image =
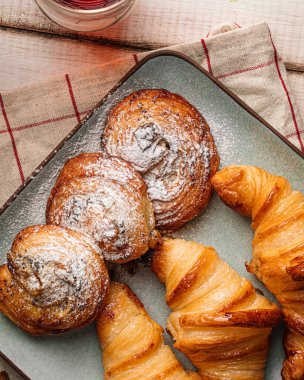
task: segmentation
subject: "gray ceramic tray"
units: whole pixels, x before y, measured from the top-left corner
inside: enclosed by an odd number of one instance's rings
[[[144,88],[164,88],[180,94],[199,109],[209,124],[217,145],[221,158],[221,165],[236,164],[251,164],[260,166],[274,173],[286,176],[295,188],[303,191],[304,160],[299,151],[293,150],[277,135],[270,129],[271,127],[201,68],[186,57],[170,52],[150,55],[134,69],[106,96],[89,117],[70,134],[41,166],[31,180],[17,192],[3,209],[0,218],[0,263],[5,262],[7,253],[14,237],[21,229],[31,224],[45,223],[44,211],[49,192],[61,168],[67,159],[82,152],[100,150],[100,135],[110,108],[129,93]],[[32,337],[24,333],[1,314],[0,319],[0,344],[1,354],[9,359],[30,378],[34,380],[103,379],[100,348],[93,325],[61,336],[41,337]],[[238,215],[223,205],[214,195],[207,210],[174,235],[195,240],[204,244],[213,245],[224,259],[241,274],[248,278],[268,296],[274,299],[255,278],[246,272],[244,262],[250,260],[252,232],[250,228],[250,221]],[[149,269],[140,264],[135,275],[130,275],[125,266],[118,270],[118,279],[130,285],[140,298],[153,318],[164,326],[169,311],[164,302],[164,289]],[[273,333],[266,377],[267,380],[279,379],[283,355],[282,326]],[[183,363],[189,368],[189,363],[179,354]]]

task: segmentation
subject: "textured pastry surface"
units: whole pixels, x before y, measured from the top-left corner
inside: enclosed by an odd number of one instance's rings
[[[102,348],[103,352],[103,364],[105,375],[105,380],[197,380],[202,379],[197,373],[190,371],[185,371],[181,364],[175,356],[169,346],[164,344],[163,331],[162,327],[152,320],[135,294],[125,285],[114,282],[111,282],[109,294],[105,301],[106,305],[97,322],[97,330]]]
[[[86,325],[95,319],[102,309],[103,301],[109,286],[109,282],[107,270],[101,257],[92,247],[84,236],[76,232],[56,226],[47,225],[27,227],[17,235],[8,254],[8,263],[0,267],[0,311],[25,331],[33,335],[46,334],[55,334]]]
[[[106,260],[121,263],[135,259],[146,253],[149,248],[154,246],[158,232],[154,231],[155,223],[152,205],[148,197],[146,185],[141,177],[130,164],[118,158],[109,156],[104,153],[86,153],[71,159],[67,162],[61,172],[48,200],[46,216],[47,223],[58,225],[88,234],[97,242]]]
[[[250,282],[242,277],[227,264],[221,260],[214,249],[194,242],[177,239],[166,239],[156,250],[152,262],[153,269],[159,278],[166,286],[166,302],[173,312],[169,316],[167,328],[175,341],[174,346],[184,353],[198,369],[203,379],[222,380],[235,380],[264,379],[264,369],[269,346],[269,337],[273,326],[279,323],[280,311],[276,305],[271,303],[263,296],[257,293]]]
[[[211,194],[210,178],[217,170],[219,163],[219,158],[208,125],[200,113],[181,96],[164,90],[141,90],[130,95],[113,108],[110,114],[102,138],[102,148],[110,154],[121,157],[132,164],[143,176],[148,186],[148,192],[155,211],[156,224],[159,229],[168,231],[177,229],[200,213],[208,204]]]
[[[304,195],[298,191],[293,191],[289,183],[285,178],[273,175],[260,168],[252,166],[230,166],[223,169],[214,176],[212,180],[215,189],[220,197],[228,206],[245,215],[252,217],[252,228],[256,231],[252,245],[253,258],[247,269],[258,277],[271,292],[275,294],[281,305],[287,328],[285,336],[285,343],[286,359],[284,363],[282,374],[286,380],[295,380],[304,379]]]

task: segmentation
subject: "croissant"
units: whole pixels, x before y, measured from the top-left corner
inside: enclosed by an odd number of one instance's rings
[[[218,380],[226,379],[233,380],[263,379],[265,363],[269,346],[269,337],[273,327],[279,323],[280,317],[280,312],[276,305],[271,303],[263,296],[257,293],[250,282],[242,277],[227,264],[219,258],[215,250],[197,243],[178,239],[166,239],[156,250],[152,260],[152,268],[161,281],[166,285],[166,302],[173,311],[169,316],[167,327],[175,342],[174,346],[185,354],[197,368],[203,379]]]
[[[252,217],[252,228],[256,231],[252,245],[253,259],[246,269],[255,274],[276,297],[281,304],[287,328],[285,339],[286,360],[284,362],[282,373],[284,379],[304,379],[304,197],[301,192],[292,190],[290,184],[285,178],[273,175],[262,169],[252,166],[231,166],[223,169],[213,177],[212,183],[220,198],[230,207],[244,215]]]
[[[154,207],[157,229],[168,231],[177,229],[200,213],[208,204],[211,194],[210,178],[217,170],[219,163],[219,157],[208,125],[200,113],[181,96],[165,90],[154,89],[156,90],[142,90],[131,94],[115,106],[110,113],[102,137],[102,148],[109,154],[121,157],[132,164],[137,171],[142,174],[148,188],[148,193]]]
[[[154,229],[155,223],[152,205],[148,197],[146,185],[141,177],[130,164],[116,157],[109,156],[104,153],[86,153],[71,159],[65,164],[54,187],[51,192],[47,205],[46,217],[47,223],[70,228],[89,235],[98,243],[103,255],[107,261],[122,263],[135,259],[146,253],[149,248],[154,246],[157,239],[158,233]]]
[[[109,282],[107,270],[101,257],[92,247],[89,241],[79,233],[56,226],[45,225],[28,227],[17,235],[7,256],[7,264],[0,266],[0,311],[25,331],[33,335],[50,334],[58,334],[77,327],[81,327],[96,319],[102,308],[104,298],[107,293]]]
[[[106,306],[99,318],[97,322],[97,330],[102,348],[103,352],[103,365],[105,373],[105,380],[198,380],[202,378],[196,373],[192,371],[186,372],[171,350],[170,347],[164,344],[163,331],[162,327],[152,320],[135,294],[125,285],[119,283],[111,282],[109,294],[106,300]]]

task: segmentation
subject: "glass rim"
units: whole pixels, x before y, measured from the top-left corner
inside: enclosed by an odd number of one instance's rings
[[[132,0],[120,0],[117,2],[107,7],[95,9],[78,9],[69,7],[65,5],[59,3],[55,0],[48,0],[58,8],[60,8],[65,11],[80,14],[97,14],[109,11],[114,10],[125,3],[127,3],[131,1]]]

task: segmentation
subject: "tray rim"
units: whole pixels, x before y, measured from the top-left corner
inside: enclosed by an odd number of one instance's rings
[[[116,84],[93,108],[61,141],[37,167],[9,198],[0,209],[0,217],[16,198],[32,181],[36,176],[48,163],[57,153],[63,146],[83,125],[94,113],[97,108],[101,107],[116,90],[123,84],[142,66],[149,61],[155,58],[163,56],[170,56],[178,58],[185,61],[193,66],[205,75],[218,87],[241,106],[245,110],[279,138],[297,154],[304,159],[304,153],[296,147],[284,136],[242,100],[238,96],[190,57],[183,53],[168,49],[157,51],[149,54],[143,58],[130,69]],[[19,368],[0,350],[0,357],[6,361],[13,369],[27,380],[32,380]]]

